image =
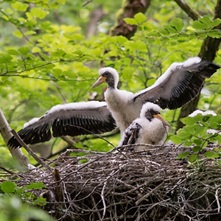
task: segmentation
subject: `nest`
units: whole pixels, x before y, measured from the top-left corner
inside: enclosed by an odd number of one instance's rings
[[[39,181],[44,182],[46,188],[35,193],[40,194],[47,199],[47,204],[43,208],[59,220],[104,220],[133,220],[164,221],[168,220],[181,221],[190,220],[194,221],[199,220],[221,220],[220,206],[221,188],[221,167],[213,161],[203,159],[196,164],[190,165],[184,160],[177,160],[177,155],[181,148],[169,147],[154,147],[142,152],[128,152],[117,150],[106,153],[91,153],[79,157],[69,155],[74,151],[69,150],[58,158],[49,164],[52,170],[37,168],[29,172],[17,174],[18,179],[17,183],[22,186],[30,183]]]

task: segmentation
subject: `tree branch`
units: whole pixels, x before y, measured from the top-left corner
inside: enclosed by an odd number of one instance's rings
[[[191,19],[196,20],[201,16],[197,13],[198,12],[193,11],[191,7],[182,0],[174,0],[180,7]]]
[[[22,171],[24,168],[28,169],[32,169],[33,167],[29,162],[27,157],[23,155],[23,154],[20,148],[10,148],[9,146],[9,150],[13,158],[22,166]],[[7,144],[9,139],[13,136],[11,132],[11,129],[2,111],[0,109],[0,132],[6,144]]]
[[[117,24],[110,30],[110,35],[114,36],[118,36],[120,35],[124,36],[129,39],[133,36],[136,31],[137,27],[133,25],[126,24],[124,20],[124,18],[133,18],[136,14],[140,12],[145,13],[148,8],[150,4],[150,0],[124,0],[121,8],[118,12],[117,20]]]

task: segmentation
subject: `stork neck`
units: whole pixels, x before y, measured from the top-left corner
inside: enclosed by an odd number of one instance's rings
[[[117,85],[117,84],[114,79],[113,77],[109,77],[108,79],[107,77],[107,81],[106,79],[108,86],[108,88],[113,89],[115,89]]]

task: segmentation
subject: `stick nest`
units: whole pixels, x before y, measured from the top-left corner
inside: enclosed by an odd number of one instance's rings
[[[190,220],[194,221],[199,220],[221,220],[220,206],[221,192],[221,168],[214,160],[202,159],[196,164],[190,164],[183,160],[177,160],[177,153],[184,151],[183,149],[172,147],[155,147],[143,152],[128,152],[116,150],[108,153],[93,153],[78,157],[72,155],[71,149],[52,162],[48,163],[52,169],[51,171],[41,168],[37,168],[29,172],[17,174],[17,182],[20,186],[28,184],[31,182],[43,182],[47,188],[36,191],[35,189],[35,194],[40,194],[47,199],[47,203],[44,207],[50,214],[58,219],[67,221],[72,220],[133,220],[164,221],[168,220],[181,221]]]

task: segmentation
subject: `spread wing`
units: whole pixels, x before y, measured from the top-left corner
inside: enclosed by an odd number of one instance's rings
[[[149,88],[137,93],[134,98],[134,102],[137,102],[142,104],[149,101],[158,104],[162,108],[176,109],[180,107],[191,100],[198,95],[203,85],[205,78],[209,78],[221,67],[208,61],[204,61],[197,57],[194,58],[191,58],[186,61],[182,63],[173,63],[165,73]]]
[[[90,101],[88,102],[84,102],[74,103],[59,105],[53,107],[46,113],[40,118],[36,118],[25,124],[25,127],[18,132],[19,135],[23,140],[26,144],[33,144],[47,141],[51,139],[52,135],[56,137],[68,135],[73,136],[88,134],[98,134],[110,131],[116,127],[115,122],[110,112],[107,108],[106,102]],[[8,145],[11,147],[20,147],[20,145],[14,136],[9,140]]]

